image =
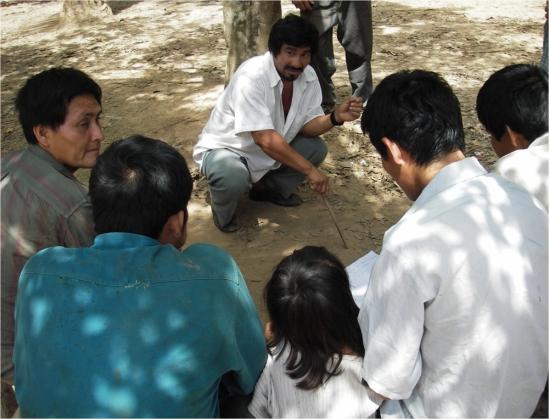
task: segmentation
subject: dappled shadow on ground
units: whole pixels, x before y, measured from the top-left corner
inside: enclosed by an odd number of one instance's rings
[[[221,233],[213,226],[209,206],[204,202],[208,187],[191,162],[192,147],[222,89],[226,51],[222,27],[222,7],[220,2],[128,2],[109,19],[75,28],[59,28],[57,19],[61,3],[20,3],[3,8],[2,43],[1,107],[2,153],[25,146],[14,110],[13,100],[17,90],[28,76],[52,66],[75,66],[87,72],[101,84],[104,92],[104,112],[105,144],[136,132],[165,140],[180,150],[190,164],[196,181],[191,207],[190,240],[212,242],[224,247],[235,256],[250,283],[256,302],[262,307],[260,294],[273,266],[285,255],[306,244],[325,245],[347,264],[371,249],[379,251],[384,231],[398,220],[409,206],[407,199],[384,172],[376,152],[361,133],[358,122],[336,128],[324,136],[329,145],[330,154],[322,167],[332,178],[332,192],[328,197],[350,249],[344,249],[328,212],[321,199],[304,186],[300,190],[305,202],[300,208],[284,209],[266,203],[244,202],[240,212],[246,226],[240,233],[229,235]],[[507,64],[517,61],[536,62],[540,53],[542,28],[539,22],[503,19],[471,20],[461,9],[412,7],[390,2],[374,2],[374,50],[372,63],[375,84],[392,72],[407,68],[422,68],[440,72],[451,84],[462,104],[468,155],[476,155],[488,168],[495,159],[486,137],[477,121],[474,106],[477,90],[489,74]],[[338,68],[334,80],[340,100],[350,94],[342,51],[335,40]],[[294,11],[293,6],[283,4],[284,12]],[[82,181],[87,181],[88,172],[78,173]]]
[[[2,153],[25,146],[13,106],[14,96],[26,78],[51,66],[75,66],[89,73],[103,88],[105,144],[136,132],[165,140],[181,151],[193,169],[195,188],[190,206],[189,241],[215,243],[227,249],[240,265],[264,320],[266,316],[261,295],[264,285],[276,263],[295,249],[308,244],[326,246],[347,264],[371,249],[379,251],[384,233],[408,208],[409,202],[384,172],[378,155],[360,131],[358,122],[335,128],[324,136],[331,150],[322,168],[332,177],[332,190],[327,199],[334,211],[349,247],[345,250],[323,201],[305,185],[299,189],[305,204],[296,208],[280,208],[270,204],[244,201],[239,212],[245,227],[236,234],[222,234],[212,225],[210,209],[206,202],[207,186],[191,161],[192,146],[205,123],[218,95],[222,92],[226,50],[223,36],[221,2],[150,2],[124,2],[108,20],[73,28],[59,28],[60,2],[37,3],[15,2],[2,8],[1,85],[1,121]],[[372,65],[375,84],[395,70],[419,68],[440,72],[453,87],[461,103],[467,144],[466,155],[475,155],[488,169],[496,158],[476,117],[475,108],[476,94],[483,81],[494,71],[513,62],[538,62],[541,52],[543,4],[537,21],[496,17],[474,21],[460,8],[411,7],[394,2],[383,1],[373,3],[374,45]],[[334,80],[340,100],[350,94],[342,50],[335,40],[338,68]],[[78,176],[85,182],[89,173],[82,170]],[[283,4],[284,12],[296,10],[290,5]]]

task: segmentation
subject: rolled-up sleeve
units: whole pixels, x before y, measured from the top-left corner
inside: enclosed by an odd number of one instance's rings
[[[234,127],[236,135],[246,132],[274,129],[274,124],[272,119],[271,112],[266,94],[268,87],[264,85],[265,81],[261,79],[242,76],[235,80],[235,85],[232,90],[234,109]]]

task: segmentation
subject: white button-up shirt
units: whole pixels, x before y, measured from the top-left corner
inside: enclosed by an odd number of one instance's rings
[[[226,148],[246,158],[252,182],[256,182],[269,171],[278,168],[281,164],[265,154],[255,143],[251,135],[252,131],[273,129],[283,136],[289,144],[308,121],[324,114],[321,107],[322,96],[318,79],[312,67],[307,66],[299,77],[293,81],[292,104],[285,119],[282,104],[282,93],[283,83],[275,67],[272,54],[268,52],[263,55],[254,57],[244,62],[238,69],[217,102],[193,150],[193,159],[201,167],[203,157],[205,152],[212,149]]]
[[[534,410],[547,378],[548,352],[548,271],[547,254],[548,216],[525,190],[495,174],[487,174],[475,158],[467,158],[444,167],[424,189],[417,200],[397,224],[386,232],[382,250],[373,270],[370,285],[362,305],[359,317],[365,346],[362,376],[373,390],[392,399],[401,400],[413,417],[529,417]]]
[[[528,190],[544,207],[546,211],[549,211],[549,134],[548,132],[531,143],[528,148],[515,151],[507,155],[500,158],[496,163],[495,168],[495,172]]]

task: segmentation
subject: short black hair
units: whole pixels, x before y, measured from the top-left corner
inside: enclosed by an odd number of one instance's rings
[[[407,151],[419,166],[425,166],[447,154],[457,150],[464,151],[465,147],[463,127],[459,101],[446,81],[437,73],[420,70],[404,70],[388,76],[378,85],[369,99],[362,116],[361,126],[364,133],[368,133],[371,141],[384,160],[387,158],[387,149],[381,138],[387,137]]]
[[[36,145],[37,141],[32,128],[41,124],[56,129],[64,123],[70,102],[74,97],[82,95],[92,95],[101,106],[102,92],[100,86],[85,73],[77,69],[57,67],[48,69],[29,78],[17,94],[15,105],[19,115],[19,120],[28,143]]]
[[[91,173],[89,185],[89,193],[92,205],[96,233],[121,232],[140,234],[157,239],[169,217],[186,208],[192,191],[192,180],[185,159],[176,149],[162,141],[138,135],[114,142],[98,157],[97,162]]]
[[[314,25],[306,21],[301,17],[293,14],[289,14],[280,19],[272,26],[269,37],[268,44],[269,51],[275,56],[279,55],[283,43],[294,47],[311,47],[311,55],[314,55],[318,49],[318,32]]]
[[[529,64],[514,64],[505,67],[492,74],[480,89],[477,97],[476,106],[477,115],[480,121],[486,129],[496,140],[500,141],[505,132],[505,126],[520,134],[530,143],[548,131],[548,85],[547,74],[540,66]]]
[[[283,259],[277,266],[264,291],[264,295],[272,326],[273,339],[267,343],[270,350],[277,348],[282,352],[288,345],[290,353],[286,363],[286,370],[291,378],[300,380],[296,386],[305,389],[314,389],[321,385],[332,376],[339,374],[339,366],[343,357],[342,349],[346,346],[359,356],[365,355],[358,319],[359,309],[356,305],[351,294],[348,276],[342,263],[332,254],[323,247],[306,246]]]

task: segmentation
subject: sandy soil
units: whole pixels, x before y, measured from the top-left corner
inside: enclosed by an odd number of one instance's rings
[[[293,250],[307,244],[326,246],[348,264],[369,250],[379,251],[384,231],[401,217],[410,203],[384,172],[374,149],[360,132],[358,121],[336,128],[324,136],[331,150],[323,168],[332,178],[332,191],[328,199],[343,230],[349,249],[344,248],[323,201],[305,186],[299,190],[305,201],[299,208],[286,209],[264,203],[246,202],[241,212],[246,227],[236,234],[222,234],[213,225],[209,206],[206,202],[207,186],[190,159],[192,147],[222,89],[226,50],[223,36],[221,2],[119,2],[114,5],[115,16],[104,21],[73,28],[60,28],[58,18],[62,3],[2,1],[1,6],[1,125],[2,153],[26,146],[13,107],[14,94],[27,77],[51,66],[76,66],[92,75],[103,86],[105,144],[135,132],[165,140],[179,149],[193,168],[195,184],[190,210],[189,242],[212,242],[225,248],[238,260],[264,319],[265,315],[261,295],[263,286],[275,264]],[[489,168],[496,158],[476,118],[474,103],[479,86],[493,71],[513,62],[538,62],[541,55],[542,27],[544,21],[543,0],[500,0],[496,2],[481,0],[408,0],[399,2],[379,1],[374,3],[374,82],[399,69],[422,68],[440,72],[454,88],[462,104],[468,155],[475,155]],[[339,68],[335,81],[340,99],[350,94],[341,48],[337,48]],[[294,10],[291,2],[284,0],[283,12]],[[85,182],[89,174],[84,171],[78,174]]]

